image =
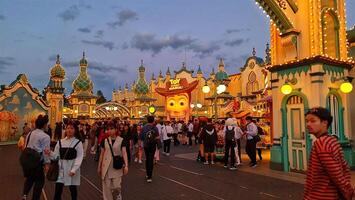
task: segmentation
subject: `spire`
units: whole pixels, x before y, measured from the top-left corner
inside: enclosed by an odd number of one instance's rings
[[[152,73],[151,80],[155,80],[154,73]]]
[[[125,89],[128,90],[128,83],[125,83]]]
[[[182,69],[186,70],[186,63],[184,62],[182,62]]]
[[[60,64],[60,56],[61,55],[57,54],[56,64]]]
[[[200,63],[198,66],[198,69],[197,74],[202,74],[201,65]]]
[[[159,73],[159,78],[163,78],[161,69]]]
[[[85,51],[83,51],[83,56],[81,60],[80,61],[80,66],[87,66],[88,63],[85,57]]]
[[[266,44],[265,54],[266,52],[265,61],[266,64],[271,64],[271,57],[270,53],[271,51],[269,47],[269,43]]]
[[[168,67],[166,74],[167,75],[171,75],[170,71],[170,67]]]
[[[253,47],[252,54],[254,56],[256,56],[256,52],[255,47]]]
[[[123,91],[122,90],[121,84],[118,89],[119,91]]]
[[[141,61],[141,64],[139,68],[139,72],[144,72],[145,70],[145,68],[143,62],[143,58]]]
[[[219,65],[219,71],[224,71],[225,64],[224,63],[223,58],[220,58]]]
[[[211,75],[215,75],[215,72],[213,67],[212,70],[210,74]]]

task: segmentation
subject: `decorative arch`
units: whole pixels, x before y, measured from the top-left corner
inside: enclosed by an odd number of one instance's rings
[[[95,114],[94,117],[97,118],[102,118],[119,117],[130,117],[130,110],[125,106],[119,103],[115,102],[107,102],[96,106],[95,110]],[[111,109],[106,109],[107,107]]]
[[[259,90],[259,86],[256,75],[254,71],[251,71],[248,76],[248,81],[246,87],[246,91],[247,95],[250,95],[254,92]]]
[[[307,112],[309,109],[309,105],[308,100],[305,94],[298,90],[294,90],[289,94],[283,97],[281,104],[282,124],[282,137],[281,135],[282,158],[284,159],[282,163],[283,163],[283,170],[287,172],[290,170],[289,162],[288,147],[288,136],[287,117],[287,103],[290,98],[294,96],[297,96],[301,98],[303,102],[304,107],[304,111]],[[311,149],[311,141],[310,134],[309,136],[307,129],[306,131],[306,136],[305,141],[306,139],[306,144],[307,158],[309,157]]]
[[[329,92],[326,97],[326,107],[332,114],[333,118],[333,122],[331,127],[330,128],[330,132],[333,132],[332,129],[337,128],[339,132],[338,136],[340,142],[344,142],[348,140],[345,136],[344,131],[344,109],[341,96],[339,94],[336,89],[332,88]],[[333,95],[336,98],[337,108],[332,107],[331,102],[329,101]],[[334,127],[335,123],[338,126]]]
[[[332,8],[323,8],[321,12],[322,38],[323,53],[327,55],[332,56],[336,58],[340,58],[339,34],[339,28],[340,28],[338,15],[337,15],[335,10]]]

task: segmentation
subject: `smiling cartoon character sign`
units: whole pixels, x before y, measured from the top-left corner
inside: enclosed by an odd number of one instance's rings
[[[167,116],[168,120],[172,120],[171,119],[188,121],[191,112],[190,109],[190,104],[191,94],[192,90],[194,90],[198,84],[198,81],[194,81],[190,83],[187,82],[187,79],[183,78],[176,78],[178,79],[173,79],[167,82],[165,88],[156,88],[156,92],[160,94],[161,95],[166,97],[166,106]]]

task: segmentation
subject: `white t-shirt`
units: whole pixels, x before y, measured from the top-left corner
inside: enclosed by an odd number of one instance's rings
[[[189,123],[188,127],[188,131],[191,132],[193,132],[193,123]]]
[[[167,125],[163,127],[165,128],[163,129],[162,130],[163,136],[163,140],[167,140],[172,138],[167,136],[169,135],[167,134],[173,134],[173,127],[172,129],[171,125]]]

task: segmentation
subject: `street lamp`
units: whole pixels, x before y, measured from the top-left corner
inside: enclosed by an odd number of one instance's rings
[[[202,104],[198,103],[197,102],[197,106],[196,104],[197,108],[202,108]]]
[[[351,83],[353,78],[348,76],[346,78],[346,76],[344,77],[337,78],[335,77],[331,77],[331,82],[334,83],[338,81],[342,81],[341,85],[340,86],[340,91],[346,94],[351,92],[353,89],[353,85]]]
[[[190,106],[192,109],[196,106],[192,103]]]
[[[214,104],[215,110],[214,108],[215,116],[215,120],[218,120],[217,103],[217,99],[218,95],[224,93],[226,90],[226,85],[222,84],[219,84],[216,89],[215,93]],[[203,85],[202,91],[206,94],[210,92],[210,88],[207,84],[206,82],[204,87]]]

